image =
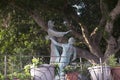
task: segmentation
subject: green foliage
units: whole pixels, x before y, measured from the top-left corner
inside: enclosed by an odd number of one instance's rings
[[[4,74],[3,76],[0,72],[0,79],[3,80],[4,80]]]
[[[29,73],[29,75],[25,73],[14,72],[12,75],[8,75],[10,76],[9,77],[11,76],[11,78],[12,80],[12,77],[15,78],[25,80],[23,79],[30,78],[31,77]]]
[[[45,33],[43,32],[42,34],[38,33],[41,32],[38,30],[42,30],[38,27],[33,27],[35,26],[33,23],[34,26],[28,24],[24,24],[30,22],[29,21],[28,19],[25,23],[23,23],[24,21],[23,19],[23,22],[22,23],[19,19],[19,26],[17,26],[18,24],[17,22],[12,23],[11,25],[13,25],[13,26],[6,28],[0,27],[1,30],[0,31],[0,54],[8,53],[10,54],[19,53],[17,54],[22,53],[27,53],[25,52],[30,53],[31,51],[35,51],[39,50],[45,46],[43,45],[47,45],[49,43],[46,43],[46,42],[43,37],[44,37]],[[25,26],[21,26],[21,24],[22,24],[26,25]],[[28,27],[24,27],[26,26],[30,26]],[[28,51],[30,52],[27,52]]]
[[[43,63],[41,59],[43,58],[38,59],[40,58],[35,58],[35,56],[32,60],[32,64],[28,64],[24,66],[24,70],[27,75],[30,75],[30,69],[34,67],[39,67],[37,66],[43,64]]]
[[[15,77],[21,80],[28,79],[30,79],[31,75],[30,74],[22,73],[16,73],[16,76]]]
[[[63,72],[67,73],[74,72],[79,72],[80,70],[80,66],[78,65],[74,66],[70,65],[67,65],[63,70]]]
[[[10,80],[12,80],[16,78],[22,80],[30,79],[31,77],[31,75],[29,74],[27,74],[23,72],[15,72],[12,74],[8,74],[6,78]],[[0,80],[5,80],[5,76],[0,73]]]
[[[40,58],[33,58],[32,61],[33,65],[36,66],[38,65],[40,60],[38,59]],[[40,63],[41,65],[41,62]]]
[[[29,72],[32,65],[31,64],[27,64],[29,65],[24,66],[24,70],[26,74],[30,74],[30,72]]]
[[[117,64],[117,58],[115,58],[115,55],[111,55],[110,57],[109,55],[108,62],[107,64],[112,67],[115,67]]]
[[[53,63],[55,64],[51,64],[53,65],[55,70],[53,71],[55,71],[55,75],[58,75],[59,69],[59,65],[57,63]]]

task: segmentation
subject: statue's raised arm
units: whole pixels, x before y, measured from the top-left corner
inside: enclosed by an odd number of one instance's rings
[[[55,36],[56,37],[62,37],[66,34],[70,32],[71,32],[71,30],[64,32],[60,32],[53,30],[54,25],[54,21],[49,20],[48,23],[48,35],[51,37]]]
[[[57,42],[52,38],[49,39],[53,42],[52,43],[58,46],[62,47],[62,44]]]

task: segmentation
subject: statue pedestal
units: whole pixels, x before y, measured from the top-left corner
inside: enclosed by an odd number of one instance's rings
[[[54,66],[52,66],[48,64],[44,64],[39,67],[37,68],[31,68],[30,72],[32,77],[35,79],[33,80],[54,80],[55,75],[54,74]]]

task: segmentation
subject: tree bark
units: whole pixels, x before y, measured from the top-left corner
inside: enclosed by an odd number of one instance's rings
[[[115,54],[117,49],[119,49],[118,42],[117,44],[117,40],[114,36],[113,38],[112,32],[113,34],[113,29],[115,26],[114,27],[114,22],[118,16],[119,14],[120,16],[120,0],[118,0],[118,2],[116,6],[109,14],[110,19],[106,22],[105,30],[107,35],[107,37],[105,38],[108,45],[107,46],[104,57],[105,61],[107,60],[110,55]]]
[[[99,63],[99,58],[88,51],[84,49],[79,48],[75,48],[77,49],[77,57],[85,58],[87,60],[93,64],[99,64],[100,62]]]
[[[39,15],[38,11],[36,10],[29,12],[30,15],[40,27],[46,31],[47,31],[48,28],[46,23]]]

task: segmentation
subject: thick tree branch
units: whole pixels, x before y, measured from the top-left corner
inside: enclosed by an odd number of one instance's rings
[[[88,33],[87,28],[80,23],[79,24],[80,26],[82,31],[82,35],[86,43],[89,47],[91,50],[92,47],[90,41],[91,43]]]
[[[103,55],[100,50],[98,46],[97,46],[93,43],[91,38],[89,34],[86,26],[85,26],[81,23],[80,22],[79,17],[75,14],[71,15],[71,16],[79,25],[81,27],[82,35],[86,45],[89,47],[90,52],[98,57],[103,57]]]
[[[117,46],[118,46],[115,51],[116,54],[120,49],[120,35],[119,38],[117,40]]]
[[[41,25],[41,29],[42,27],[46,32],[48,28],[47,25],[43,19],[39,16],[40,14],[35,10],[28,13],[31,15],[31,16],[40,27]]]
[[[78,24],[81,28],[82,31],[82,35],[84,40],[87,46],[88,44],[89,48],[91,48],[90,43],[91,45],[90,41],[91,43],[88,31],[86,26],[85,26],[81,23],[80,22],[80,21],[77,14],[75,13],[76,14],[72,14],[71,16]]]
[[[120,0],[119,0],[115,8],[111,11],[109,17],[110,15],[110,18],[107,22],[105,28],[106,33],[105,31],[106,35],[107,34],[106,40],[108,44],[107,47],[104,58],[106,59],[112,54],[114,54],[118,49],[119,51],[119,45],[118,47],[119,39],[118,40],[118,44],[116,40],[112,35],[114,24],[113,26],[114,22],[118,16],[119,14],[120,16]]]
[[[104,0],[100,0],[100,4],[101,14],[102,17],[98,25],[93,31],[90,36],[92,36],[89,38],[92,38],[91,44],[92,45],[88,47],[92,49],[90,51],[96,55],[96,56],[103,57],[103,55],[99,47],[98,47],[100,42],[102,38],[104,27],[105,26],[108,15],[108,11],[107,6],[103,1]],[[90,42],[90,41],[89,40],[89,42]]]
[[[96,55],[98,57],[103,57],[103,54],[102,54],[100,49],[99,49],[98,45],[97,45],[93,43],[88,35],[87,31],[86,33],[86,28],[81,24],[79,23],[81,27],[82,31],[82,34],[86,43],[88,46],[92,54]]]
[[[115,8],[110,12],[110,16],[112,20],[115,20],[118,16],[119,14],[120,16],[120,0],[118,0],[118,2]]]
[[[93,31],[91,34],[92,39],[93,37],[93,42],[97,44],[98,46],[99,44],[99,43],[102,37],[103,32],[102,32],[106,23],[106,20],[108,16],[108,10],[107,6],[104,2],[103,0],[100,0],[100,5],[101,15],[101,19],[98,25]]]
[[[102,17],[107,17],[108,15],[108,8],[105,2],[103,1],[105,0],[100,0],[100,6]]]
[[[77,49],[77,57],[80,58],[78,57],[84,58],[93,64],[98,64],[99,62],[99,58],[91,53],[84,49],[79,48],[75,48]]]
[[[109,16],[109,20],[108,20],[105,28],[107,28],[105,30],[110,34],[111,34],[114,26],[113,25],[113,24],[116,19],[120,14],[120,0],[119,0],[115,8],[110,12]]]

